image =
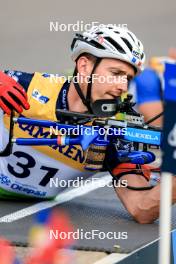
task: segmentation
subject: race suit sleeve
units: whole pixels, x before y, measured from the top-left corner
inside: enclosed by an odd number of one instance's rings
[[[22,85],[27,93],[28,87],[32,79],[34,74],[32,73],[28,73],[19,71],[5,70],[3,72],[14,79],[15,80],[21,85]],[[0,140],[0,149],[1,151],[4,147],[2,146],[7,144],[6,143],[3,138],[3,136],[2,136],[4,132],[3,119],[4,113],[2,109],[0,108]]]
[[[34,73],[28,73],[19,71],[11,70],[4,70],[4,73],[11,77],[21,85],[25,90],[27,92],[29,85],[34,75]]]

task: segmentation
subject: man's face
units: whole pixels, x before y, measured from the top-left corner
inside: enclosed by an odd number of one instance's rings
[[[135,76],[135,72],[132,66],[125,62],[115,59],[108,59],[104,58],[100,63],[96,69],[94,73],[94,75],[92,83],[92,101],[94,101],[100,99],[113,99],[117,97],[123,95],[121,94],[127,92],[128,86],[129,81]]]

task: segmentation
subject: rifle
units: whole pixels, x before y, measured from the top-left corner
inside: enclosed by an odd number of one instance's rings
[[[13,144],[24,145],[62,145],[80,145],[84,151],[87,151],[85,166],[86,169],[90,169],[101,170],[103,167],[103,163],[107,146],[112,145],[116,147],[119,162],[129,162],[135,164],[141,164],[150,163],[155,160],[155,156],[152,152],[148,151],[148,147],[151,145],[158,147],[161,145],[162,136],[162,132],[160,128],[148,125],[154,120],[158,118],[161,114],[153,118],[145,123],[143,116],[134,110],[135,103],[132,102],[132,95],[128,95],[126,99],[122,102],[119,98],[107,101],[105,100],[96,100],[92,106],[94,110],[93,114],[72,112],[59,109],[56,110],[58,121],[40,120],[22,117],[15,117],[13,110],[10,117],[9,142],[4,150],[0,152],[0,156],[6,156],[11,155]],[[21,124],[27,124],[47,128],[52,128],[52,132],[49,138],[14,138],[13,133],[14,123]],[[121,113],[126,117],[122,119],[111,117],[118,114]],[[66,133],[60,135],[53,133],[54,130],[60,131],[64,129]],[[86,131],[96,127],[93,134],[87,134]],[[77,136],[74,132],[77,127]],[[104,134],[100,133],[103,128]],[[87,123],[91,121],[91,125]],[[107,133],[111,130],[111,134]]]

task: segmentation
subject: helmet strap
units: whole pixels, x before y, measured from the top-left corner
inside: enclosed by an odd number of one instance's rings
[[[74,86],[78,94],[81,99],[83,104],[87,107],[88,111],[92,114],[93,113],[91,105],[91,99],[92,83],[92,77],[95,71],[95,70],[101,61],[102,60],[101,58],[97,58],[92,70],[91,74],[90,75],[89,82],[87,87],[87,91],[86,98],[84,95],[77,80],[76,81],[76,82],[73,81]],[[77,72],[77,68],[75,68],[73,75],[73,77],[77,76],[78,70]]]
[[[89,105],[89,103],[88,105],[85,97],[82,91],[78,82],[76,81],[78,80],[74,81],[73,82],[74,86],[79,96],[82,101],[82,102],[87,108],[90,113],[92,113],[92,111]],[[73,74],[73,77],[77,76],[77,72],[78,74],[76,67]]]
[[[100,62],[101,62],[102,58],[97,58],[91,73],[90,75],[89,82],[87,88],[86,101],[90,106],[91,102],[91,98],[92,84],[92,78],[95,71]]]

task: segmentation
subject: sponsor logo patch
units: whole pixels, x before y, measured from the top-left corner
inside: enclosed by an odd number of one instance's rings
[[[46,96],[41,95],[41,93],[36,89],[35,88],[32,92],[32,98],[33,98],[42,104],[46,104],[49,100],[50,99]]]

